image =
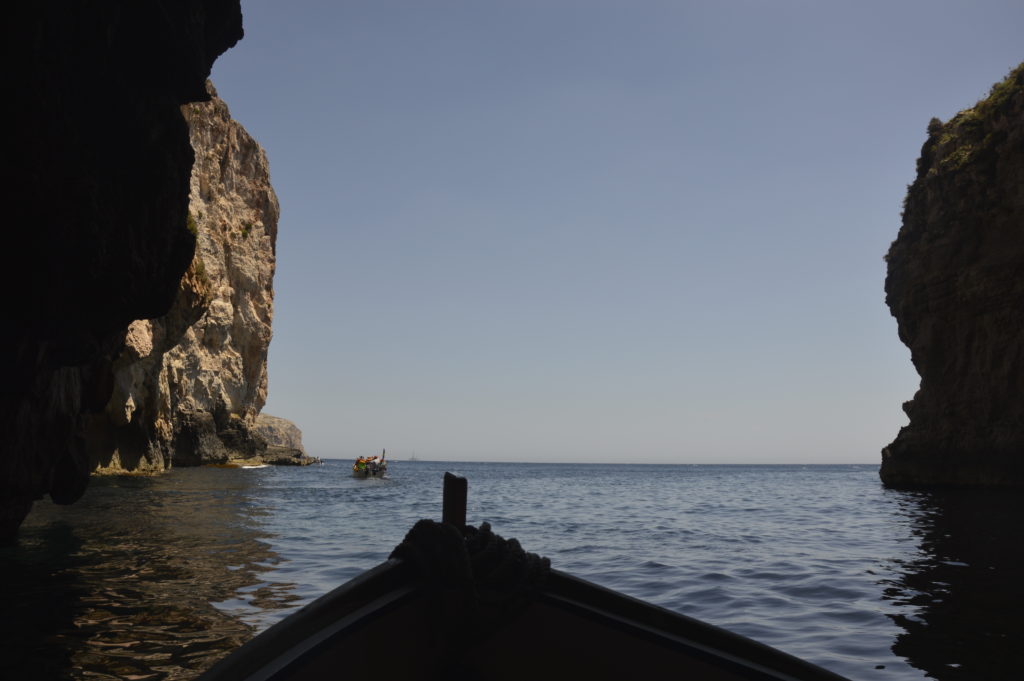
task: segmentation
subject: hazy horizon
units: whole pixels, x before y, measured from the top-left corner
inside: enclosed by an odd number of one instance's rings
[[[879,466],[881,462],[824,461],[798,462],[792,463],[780,462],[745,462],[697,461],[675,462],[619,461],[601,461],[597,462],[587,461],[547,459],[510,460],[492,459],[425,459],[411,453],[404,453],[393,456],[388,454],[387,461],[395,463],[410,463],[495,464],[522,465],[530,464],[545,465],[563,465],[568,464],[591,465],[654,466],[789,466],[797,467],[814,466]],[[351,463],[355,457],[321,457],[322,462],[335,461],[343,463]]]
[[[691,2],[598,0],[270,2],[242,1],[246,38],[215,62],[212,80],[234,116],[265,148],[281,206],[267,413],[293,420],[302,430],[308,454],[341,459],[387,450],[426,460],[563,461],[675,463],[874,463],[907,420],[901,409],[920,383],[884,301],[885,253],[899,231],[902,202],[932,116],[945,120],[972,105],[1024,58],[1020,37],[1024,6],[1016,2]]]

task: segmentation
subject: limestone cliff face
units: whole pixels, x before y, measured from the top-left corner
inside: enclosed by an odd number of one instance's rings
[[[268,442],[267,451],[261,456],[265,462],[280,465],[307,465],[321,461],[306,455],[302,442],[302,434],[299,428],[292,422],[282,418],[262,413],[257,417],[254,430]]]
[[[900,339],[909,347],[921,381],[919,392],[903,406],[911,421],[883,451],[881,478],[889,485],[979,485],[1024,486],[1024,68],[1022,64],[973,108],[964,111],[945,124],[933,118],[918,164],[917,180],[909,187],[901,229],[888,254],[887,303],[898,322]]]
[[[256,420],[256,430],[270,445],[290,448],[304,451],[301,430],[292,422],[282,418],[261,413]]]
[[[243,36],[239,0],[109,0],[88,2],[18,2],[7,8],[3,24],[4,90],[11,97],[0,164],[9,255],[0,271],[0,289],[5,290],[4,329],[0,341],[0,540],[11,537],[34,501],[48,492],[57,503],[73,503],[84,492],[89,472],[84,432],[88,415],[104,409],[113,388],[112,366],[132,320],[166,315],[176,299],[179,282],[193,257],[195,238],[186,228],[189,185],[193,155],[180,105],[206,99],[205,82],[215,58]]]
[[[115,363],[114,391],[102,417],[95,418],[93,464],[98,470],[159,470],[174,465],[194,465],[260,457],[266,450],[266,441],[252,430],[267,395],[267,353],[271,335],[276,240],[279,206],[270,183],[268,160],[261,146],[231,117],[226,105],[209,85],[211,102],[183,106],[196,158],[191,177],[189,225],[197,236],[197,248],[191,266],[181,282],[178,298],[168,315],[152,320],[137,320],[130,325],[124,350]]]

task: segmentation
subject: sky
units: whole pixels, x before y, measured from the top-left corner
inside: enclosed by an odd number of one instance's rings
[[[972,105],[1024,58],[1024,3],[1016,1],[576,0],[242,0],[246,38],[217,61],[211,77],[230,111],[266,149],[281,206],[267,412],[296,422],[310,455],[341,459],[387,449],[390,457],[444,460],[678,463],[873,463],[907,420],[901,408],[920,383],[884,301],[885,253],[900,228],[902,202],[932,116],[945,120]]]

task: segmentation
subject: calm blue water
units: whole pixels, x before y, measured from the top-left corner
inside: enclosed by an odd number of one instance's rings
[[[179,469],[160,477],[97,478],[81,503],[68,507],[37,503],[17,546],[0,549],[5,608],[0,635],[0,677],[63,678],[190,679],[241,642],[317,596],[384,560],[418,518],[440,516],[442,475],[447,470],[469,479],[469,522],[489,521],[499,535],[518,538],[526,549],[547,556],[558,569],[757,639],[856,680],[1015,678],[1024,660],[1022,627],[1010,603],[1022,604],[1019,494],[901,492],[881,488],[874,465],[803,466],[600,465],[392,462],[389,480],[352,479],[347,461],[330,461],[318,468]]]

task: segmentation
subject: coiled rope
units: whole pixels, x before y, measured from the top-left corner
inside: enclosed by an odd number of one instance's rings
[[[453,525],[425,519],[417,522],[390,556],[411,563],[426,584],[446,590],[464,590],[471,606],[479,608],[510,610],[526,604],[543,585],[550,571],[550,559],[525,551],[516,539],[506,539],[492,532],[490,524],[485,522],[478,528],[468,526],[463,534]]]
[[[487,637],[527,606],[544,584],[550,572],[550,560],[525,551],[515,539],[505,539],[493,533],[489,524],[485,522],[478,528],[467,526],[462,533],[454,525],[425,519],[417,522],[389,557],[405,561],[413,566],[427,593],[430,615],[427,633],[441,650],[441,663],[431,676],[438,679],[478,679],[482,676],[462,662],[462,652]]]

